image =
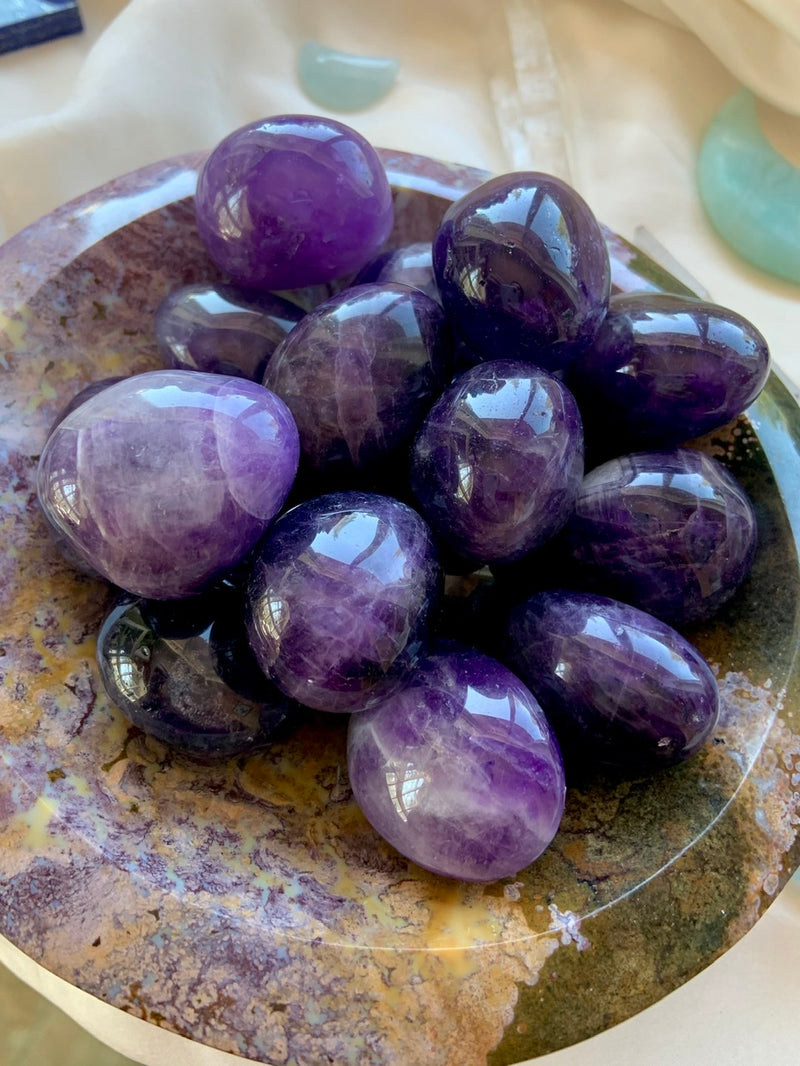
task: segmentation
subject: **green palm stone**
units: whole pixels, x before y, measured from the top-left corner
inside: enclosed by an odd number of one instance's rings
[[[354,111],[363,109],[377,102],[390,90],[396,79],[399,68],[398,60],[390,57],[376,57],[355,55],[332,49],[317,42],[309,41],[301,48],[299,58],[299,80],[306,94],[316,103],[331,111]]]

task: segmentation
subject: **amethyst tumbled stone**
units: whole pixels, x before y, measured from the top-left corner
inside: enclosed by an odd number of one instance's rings
[[[113,607],[99,631],[97,654],[101,677],[110,699],[132,723],[156,739],[186,753],[206,758],[221,758],[250,752],[269,743],[273,733],[296,708],[266,679],[254,659],[246,637],[240,591],[223,586],[198,597],[171,603],[127,597]]]
[[[387,496],[345,491],[314,498],[287,511],[274,525],[256,553],[249,585],[248,629],[253,650],[264,672],[288,695],[313,709],[337,712],[360,711],[388,695],[414,666],[427,632],[429,616],[440,591],[440,573],[432,537],[423,520],[408,506]]]
[[[758,396],[769,374],[770,358],[766,340],[751,323],[733,311],[708,302],[667,293],[635,293],[611,297],[607,315],[591,349],[571,365],[569,379],[600,448],[608,438],[620,443],[621,452],[646,447],[669,447],[718,428],[742,412]]]
[[[508,632],[509,664],[530,687],[556,730],[566,759],[586,769],[613,768],[635,773],[647,772],[683,761],[698,751],[709,738],[717,722],[719,699],[715,677],[699,652],[670,626],[651,615],[618,601],[587,593],[557,590],[538,593],[513,611]]]
[[[461,374],[436,402],[422,424],[412,449],[411,484],[423,513],[441,539],[460,556],[481,563],[516,561],[553,536],[569,518],[583,475],[583,439],[580,413],[572,394],[555,377],[529,363],[502,360],[483,363]]]
[[[433,269],[432,254],[432,246],[429,242],[416,242],[383,252],[361,269],[354,280],[353,285],[372,283],[398,283],[412,286],[420,289],[427,295],[439,303],[439,293]]]
[[[355,798],[374,829],[405,856],[428,870],[453,878],[483,882],[514,875],[538,858],[555,836],[563,813],[565,794],[564,772],[559,746],[538,703],[522,682],[503,665],[479,652],[457,645],[423,657],[408,684],[378,706],[351,719],[348,740],[348,771]]]
[[[757,527],[753,506],[740,484],[718,460],[695,449],[679,448],[671,450],[633,453],[613,459],[593,469],[584,479],[573,512],[562,534],[580,578],[588,588],[639,607],[678,627],[710,618],[733,594],[750,570],[756,547]]]
[[[260,381],[267,361],[276,348],[305,313],[302,308],[272,293],[242,290],[233,286],[199,283],[176,289],[163,300],[155,314],[155,334],[160,351],[171,367],[240,376]]]
[[[297,430],[285,403],[256,382],[189,371],[166,370],[138,375],[113,384],[78,407],[55,428],[42,451],[38,474],[38,494],[48,519],[79,554],[105,578],[133,594],[156,599],[175,599],[195,595],[240,562],[258,541],[283,504],[295,477],[299,453]]]
[[[522,358],[553,371],[564,367],[593,341],[607,309],[610,291],[610,268],[607,247],[601,227],[585,202],[570,186],[554,176],[537,172],[521,172],[495,177],[467,194],[449,208],[433,241],[434,268],[443,305],[470,347],[487,359]]]
[[[392,229],[394,213],[390,185],[376,151],[359,133],[342,123],[319,116],[279,115],[248,124],[223,139],[208,157],[199,174],[195,203],[198,231],[213,261],[235,281],[247,287],[277,290],[320,284],[357,271],[377,253]]]
[[[275,351],[266,368],[262,383],[284,399],[298,425],[304,466],[332,477],[346,477],[392,459],[400,449],[409,444],[427,410],[449,377],[452,354],[442,308],[421,291],[403,284],[361,284],[326,300],[305,317]]]

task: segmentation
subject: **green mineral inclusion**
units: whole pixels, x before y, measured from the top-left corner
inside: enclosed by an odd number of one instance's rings
[[[699,154],[697,177],[701,201],[714,227],[723,239],[750,263],[785,280],[800,283],[800,170],[783,157],[765,138],[758,120],[755,99],[749,91],[743,89],[727,100],[714,117],[705,135]]]
[[[328,110],[335,111],[355,111],[364,109],[375,103],[388,93],[397,78],[399,64],[396,59],[389,57],[375,57],[355,55],[332,49],[317,42],[309,41],[300,49],[298,69],[299,79],[302,87],[311,100]]]

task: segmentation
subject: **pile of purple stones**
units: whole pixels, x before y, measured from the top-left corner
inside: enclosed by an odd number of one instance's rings
[[[528,171],[494,178],[447,209],[432,244],[384,249],[393,221],[392,194],[376,151],[354,130],[314,116],[277,116],[235,131],[212,152],[199,176],[196,220],[210,256],[231,281],[168,293],[155,319],[156,336],[169,368],[90,388],[54,427],[40,458],[38,490],[45,516],[74,558],[122,590],[98,637],[98,662],[107,691],[129,720],[158,739],[195,756],[239,756],[264,746],[310,710],[348,715],[348,769],[354,796],[375,829],[411,861],[443,875],[479,882],[516,875],[549,846],[563,814],[567,773],[650,773],[688,758],[708,741],[718,718],[718,691],[711,669],[681,632],[717,612],[747,577],[757,542],[753,506],[725,466],[684,442],[729,423],[755,399],[769,374],[768,347],[756,329],[734,312],[701,300],[660,293],[611,296],[609,258],[601,227],[577,192],[553,176]],[[340,292],[305,312],[286,292],[336,281]]]

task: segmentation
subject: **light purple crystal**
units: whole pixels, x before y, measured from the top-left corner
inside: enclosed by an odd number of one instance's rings
[[[124,379],[86,401],[55,428],[41,455],[38,477],[38,495],[47,517],[83,557],[105,578],[132,593],[154,599],[182,598],[201,591],[221,574],[237,565],[256,543],[279,510],[294,480],[300,447],[293,419],[281,400],[255,382],[188,371],[163,370]]]
[[[511,361],[484,362],[462,374],[436,402],[423,422],[412,449],[411,484],[425,518],[446,544],[457,553],[480,564],[519,559],[554,535],[570,516],[583,474],[583,432],[577,404],[566,387],[550,374],[528,363]]]
[[[563,811],[565,792],[564,771],[558,744],[538,703],[521,681],[500,663],[472,649],[450,647],[421,659],[409,683],[377,707],[351,719],[348,742],[348,771],[355,798],[373,827],[408,859],[438,874],[470,881],[489,881],[514,875],[538,858],[556,834]]]
[[[562,369],[592,342],[605,315],[610,292],[610,263],[603,232],[590,209],[576,191],[555,176],[536,172],[519,172],[492,178],[447,209],[433,243],[433,263],[443,307],[470,347],[487,359],[526,359],[549,370]]]
[[[157,310],[154,323],[157,343],[168,364],[175,368],[226,374],[260,381],[267,361],[277,347],[304,314],[302,308],[274,294],[242,290],[232,286],[199,283],[176,289],[166,297]]]
[[[316,710],[339,712],[360,711],[383,698],[403,681],[414,665],[427,632],[429,616],[440,589],[440,574],[432,538],[426,524],[409,506],[388,497],[355,491],[318,496],[287,511],[275,524],[257,550],[249,586],[248,629],[253,650],[263,670],[285,694]]]
[[[431,242],[417,242],[384,252],[368,263],[359,273],[353,281],[353,285],[372,283],[398,283],[412,286],[420,289],[430,298],[440,302],[438,288],[433,268]]]
[[[451,352],[441,307],[418,289],[398,284],[366,284],[346,290],[324,302],[302,320],[273,354],[264,373],[263,384],[285,400],[297,423],[304,462],[313,470],[333,475],[369,469],[389,459],[410,442],[429,407],[449,376]]]
[[[613,459],[593,469],[584,479],[573,513],[564,530],[564,541],[570,549],[581,580],[593,590],[631,604],[677,626],[709,619],[733,594],[750,571],[758,538],[754,508],[741,485],[718,460],[695,449],[679,448],[671,450],[633,453]]]
[[[195,203],[199,233],[215,263],[240,285],[280,291],[330,281],[357,271],[378,252],[391,231],[394,213],[390,185],[376,151],[360,134],[344,124],[318,116],[280,115],[254,122],[230,134],[210,154],[199,175]]]
[[[715,678],[702,656],[689,642],[667,624],[638,609],[606,597],[572,591],[539,592],[513,611],[508,634],[509,664],[531,688],[557,732],[565,756],[592,771],[606,766],[633,772],[646,772],[680,762],[696,753],[709,739],[717,722],[719,699]]]

